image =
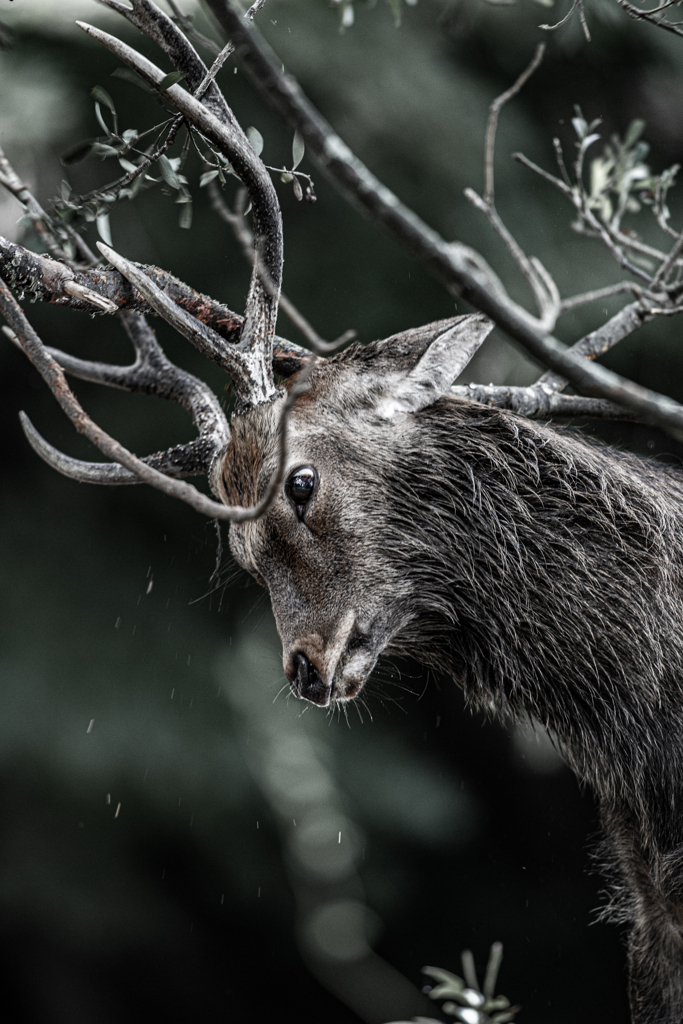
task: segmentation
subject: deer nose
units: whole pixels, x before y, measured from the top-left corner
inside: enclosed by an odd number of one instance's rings
[[[298,652],[293,655],[293,674],[290,680],[290,687],[295,696],[309,701],[320,706],[329,706],[331,695],[331,686],[326,685],[315,667],[305,654]]]

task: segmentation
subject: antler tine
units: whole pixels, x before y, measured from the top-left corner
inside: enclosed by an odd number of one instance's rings
[[[154,395],[177,403],[189,412],[200,435],[197,440],[146,457],[142,461],[165,475],[178,478],[201,474],[206,474],[216,496],[221,497],[214,468],[229,443],[230,433],[227,421],[217,398],[206,384],[169,361],[157,341],[154,333],[140,313],[120,313],[120,318],[136,352],[136,360],[131,366],[119,366],[82,360],[54,348],[46,347],[46,351],[70,376],[131,391]],[[27,416],[22,413],[21,422],[29,443],[42,458],[63,474],[84,482],[110,484],[129,484],[142,482],[135,474],[119,465],[86,462],[64,455],[42,438]],[[13,331],[3,328],[18,347],[22,347]]]
[[[147,483],[171,497],[179,498],[196,510],[214,519],[236,522],[252,521],[261,517],[274,501],[284,478],[287,453],[288,418],[298,397],[307,388],[307,379],[313,367],[312,357],[299,374],[298,379],[288,390],[279,416],[279,452],[278,465],[260,500],[250,507],[232,506],[213,501],[184,480],[171,478],[137,457],[99,427],[85,412],[66,382],[63,370],[47,350],[2,279],[0,277],[0,310],[16,335],[28,357],[46,382],[62,409],[76,428],[107,457],[134,473],[142,482]],[[220,486],[221,459],[214,457],[212,468],[212,486]]]
[[[253,381],[247,370],[244,358],[240,353],[238,345],[226,344],[221,336],[181,308],[171,299],[139,268],[103,243],[98,243],[101,252],[118,271],[137,288],[153,309],[205,355],[214,361],[230,374],[239,400],[244,404],[249,404],[253,393]]]
[[[36,429],[26,413],[22,411],[19,416],[23,432],[34,451],[49,465],[63,475],[80,482],[102,485],[128,485],[144,483],[138,475],[116,463],[89,462],[68,456],[50,444]],[[206,450],[201,440],[197,440],[141,459],[144,464],[167,476],[178,479],[207,473]]]
[[[157,44],[167,55],[177,70],[182,72],[192,93],[195,93],[204,80],[208,69],[192,44],[174,22],[150,0],[131,0],[132,7],[126,7],[116,0],[99,0],[106,6],[120,14]],[[201,99],[203,104],[220,120],[234,127],[239,126],[224,97],[215,82],[211,82]]]
[[[196,128],[224,154],[247,189],[251,200],[257,253],[249,291],[240,341],[231,354],[241,365],[241,380],[237,385],[241,404],[249,406],[272,400],[277,393],[273,380],[272,365],[273,341],[282,274],[282,222],[277,196],[268,172],[236,122],[227,124],[215,116],[199,101],[179,85],[173,85],[164,90],[164,95],[184,117],[187,123]],[[153,85],[158,87],[166,76],[158,67],[117,38],[82,22],[76,22],[81,28],[104,45]],[[157,10],[150,0],[135,0],[139,8],[144,3],[148,11]]]

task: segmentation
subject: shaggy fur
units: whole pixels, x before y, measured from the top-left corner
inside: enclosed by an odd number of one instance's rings
[[[262,521],[231,529],[231,543],[237,559],[269,587],[285,653],[302,649],[331,679],[338,700],[354,697],[382,650],[407,652],[460,682],[473,705],[500,716],[533,716],[552,732],[574,772],[598,795],[615,878],[612,916],[629,925],[630,997],[634,1024],[681,1024],[683,1013],[683,478],[676,472],[590,442],[580,436],[450,397],[387,425],[372,415],[380,397],[425,349],[425,339],[403,346],[395,340],[350,350],[316,370],[310,394],[292,423],[292,465],[312,464],[321,480],[304,522],[296,521],[284,495]],[[231,501],[263,491],[276,457],[277,406],[255,411],[236,428],[227,465],[226,490]],[[363,678],[342,688],[345,677]]]
[[[422,414],[429,450],[403,450],[386,478],[392,491],[384,544],[386,554],[410,564],[418,613],[405,649],[462,682],[473,705],[504,715],[533,715],[555,735],[571,767],[598,794],[614,880],[612,916],[629,925],[630,996],[634,1023],[673,1024],[683,1019],[683,481],[678,474],[547,428],[446,400]],[[406,534],[405,521],[416,509],[401,483],[406,474],[420,502],[419,528]]]

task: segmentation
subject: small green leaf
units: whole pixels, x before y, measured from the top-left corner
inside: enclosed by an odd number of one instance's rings
[[[484,1011],[490,1014],[498,1010],[507,1010],[510,1005],[510,1000],[503,996],[498,996],[485,1002]]]
[[[89,139],[81,142],[68,149],[61,157],[61,162],[63,166],[69,166],[81,161],[91,154],[93,146],[97,140]]]
[[[113,133],[111,131],[109,127],[104,119],[99,102],[95,102],[95,110],[97,119],[100,125],[107,136],[107,137],[111,137]]]
[[[157,87],[162,92],[177,84],[185,78],[185,75],[181,72],[176,71],[171,73],[170,73],[164,77]]]
[[[293,180],[293,176],[290,172],[282,173],[280,179],[282,183],[288,183]]]
[[[260,156],[264,147],[264,141],[260,132],[255,127],[251,126],[247,128],[246,133],[250,144],[257,156]]]
[[[61,197],[64,202],[68,202],[70,198],[72,190],[70,184],[66,180],[62,180],[60,188]]]
[[[638,141],[645,127],[645,122],[641,119],[634,119],[629,126],[626,133],[624,141],[625,147],[630,148]]]
[[[113,101],[110,95],[103,87],[96,85],[90,91],[90,95],[95,101],[108,107],[112,114],[116,115],[116,109]]]
[[[443,969],[435,967],[423,967],[422,972],[440,983],[430,991],[429,996],[432,999],[438,999],[446,997],[455,997],[461,994],[465,988],[465,984],[463,979]]]
[[[136,141],[138,137],[138,132],[134,129],[129,129],[122,132],[122,137],[127,144],[130,145]]]
[[[354,8],[352,2],[347,2],[342,6],[341,19],[341,26],[340,31],[342,32],[347,28],[353,27],[355,16]]]
[[[586,121],[581,117],[577,117],[572,119],[572,124],[579,139],[583,138],[587,130],[588,126]]]
[[[124,67],[115,69],[111,74],[111,77],[115,77],[126,81],[139,87],[148,93],[153,93],[155,90],[136,72],[130,68]]]
[[[211,181],[215,179],[219,174],[219,169],[213,169],[203,173],[200,178],[199,184],[200,188],[203,187]]]
[[[112,240],[110,227],[109,216],[107,213],[102,213],[97,216],[97,229],[101,239],[109,246],[112,247]]]
[[[163,154],[159,159],[158,163],[161,174],[165,182],[173,189],[179,189],[181,184],[178,178],[176,171],[168,158]]]
[[[118,149],[109,145],[96,142],[92,145],[91,150],[92,154],[104,158],[118,155]]]
[[[394,17],[395,26],[396,28],[400,27],[401,21],[401,0],[387,0],[388,3],[393,13]]]
[[[191,200],[188,196],[188,201],[184,201],[180,211],[178,224],[181,229],[190,229],[192,224],[193,207]]]
[[[129,198],[132,199],[135,197],[142,188],[144,184],[144,179],[143,175],[138,175],[131,184],[126,191],[129,193]]]
[[[298,130],[296,130],[294,136],[292,146],[292,170],[295,170],[301,162],[305,153],[305,144],[302,136]]]
[[[129,173],[132,173],[138,170],[137,166],[130,161],[124,158],[119,158],[119,163],[123,169]]]
[[[582,139],[580,148],[582,152],[588,149],[592,144],[600,139],[600,134],[594,133],[589,135]]]

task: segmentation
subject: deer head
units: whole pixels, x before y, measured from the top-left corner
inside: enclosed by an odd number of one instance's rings
[[[313,367],[307,391],[294,406],[289,423],[289,444],[282,485],[267,512],[257,520],[230,525],[230,545],[236,560],[269,590],[283,649],[284,670],[295,694],[322,706],[356,697],[384,648],[397,638],[416,614],[416,603],[400,560],[383,558],[384,526],[393,513],[385,485],[392,462],[407,469],[406,450],[420,452],[421,413],[444,399],[453,381],[494,325],[479,313],[404,333],[367,346],[357,345]],[[253,504],[262,496],[277,466],[279,454],[278,422],[280,400],[236,418],[223,469],[225,500],[232,504]],[[405,479],[407,489],[416,481]]]
[[[148,305],[230,375],[238,402],[230,426],[218,401],[206,385],[169,362],[140,312],[120,313],[137,355],[131,367],[115,367],[83,361],[44,347],[7,289],[0,283],[0,305],[17,341],[37,366],[72,421],[113,463],[83,463],[56,452],[22,414],[23,429],[35,450],[61,472],[81,481],[112,484],[146,482],[186,501],[205,514],[231,522],[231,546],[236,559],[269,589],[283,645],[285,671],[296,695],[322,705],[356,696],[381,652],[404,628],[411,614],[401,572],[382,572],[379,557],[384,517],[381,470],[399,446],[420,445],[416,431],[421,413],[441,400],[493,326],[481,313],[455,318],[349,350],[325,360],[299,349],[295,360],[274,360],[274,334],[283,264],[281,214],[269,173],[248,141],[207,69],[182,32],[151,0],[132,0],[129,8],[114,0],[103,0],[161,46],[183,74],[186,87],[166,85],[167,75],[128,45],[90,25],[78,24],[147,80],[223,155],[244,185],[254,213],[253,273],[243,321],[230,340],[182,308],[147,272],[100,243],[102,253]],[[198,440],[140,460],[90,421],[66,383],[64,371],[74,376],[171,399],[189,410],[199,431]],[[182,478],[204,472],[217,501],[204,496]],[[279,371],[299,367],[282,388],[275,385],[273,366]]]

